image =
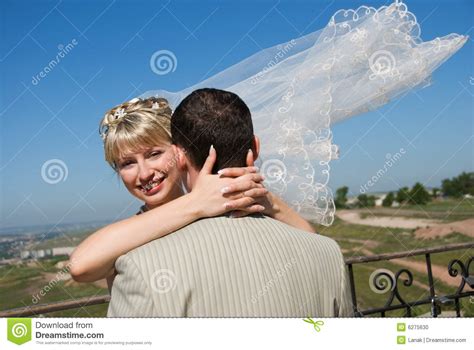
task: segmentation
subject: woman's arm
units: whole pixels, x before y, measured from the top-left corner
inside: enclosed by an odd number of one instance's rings
[[[307,231],[312,233],[316,233],[315,228],[295,211],[288,206],[281,198],[269,192],[264,196],[256,198],[252,197],[252,191],[256,191],[256,189],[244,190],[245,183],[239,183],[228,186],[227,191],[230,193],[234,191],[243,191],[245,198],[239,198],[228,203],[228,208],[235,209],[249,207],[253,204],[259,204],[265,207],[264,214],[289,225],[301,230]],[[220,176],[230,176],[234,177],[243,175],[247,172],[246,168],[227,168],[219,171]],[[248,166],[254,166],[254,161],[253,153],[250,149],[246,161]],[[240,217],[249,214],[244,210],[235,211],[234,217]],[[258,188],[264,188],[263,184],[257,184]]]
[[[244,180],[251,188],[263,179],[259,174],[248,173],[239,180],[230,178],[221,178],[217,175],[211,175],[212,168],[216,157],[215,151],[211,152],[201,171],[200,176],[193,191],[159,207],[148,211],[144,213],[109,225],[99,230],[85,239],[74,251],[70,259],[71,265],[70,272],[74,280],[81,282],[90,282],[105,278],[113,275],[115,271],[115,262],[118,257],[140,246],[177,230],[191,223],[200,218],[220,215],[232,209],[224,207],[228,201],[236,197],[243,198],[242,194],[237,192],[227,196],[221,192],[222,187]],[[249,211],[260,212],[264,210],[263,206],[253,205]],[[258,188],[260,195],[268,193],[266,189]]]
[[[70,273],[75,280],[81,282],[92,282],[112,275],[115,270],[114,265],[117,258],[133,249],[153,240],[164,236],[200,218],[200,214],[196,208],[192,193],[189,193],[157,208],[144,213],[106,226],[88,237],[76,248],[71,257],[71,266]]]
[[[249,214],[243,209],[238,209],[247,207],[252,204],[261,204],[265,209],[262,213],[275,219],[301,230],[307,231],[312,233],[316,233],[315,228],[295,211],[288,206],[281,198],[270,192],[265,196],[258,198],[247,197],[234,200],[228,203],[226,207],[236,210],[233,216],[236,217],[241,217]],[[240,184],[230,185],[229,187],[231,191],[238,191]],[[244,195],[248,196],[253,189],[245,191]]]
[[[270,204],[269,209],[264,211],[263,213],[275,219],[285,223],[296,228],[313,233],[317,233],[316,232],[313,226],[285,203],[282,199],[275,195],[270,192],[268,192],[267,199]]]

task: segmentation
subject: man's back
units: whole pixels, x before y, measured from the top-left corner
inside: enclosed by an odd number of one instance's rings
[[[267,217],[252,216],[236,219],[221,217],[200,220],[179,230],[172,234],[144,245],[119,258],[116,263],[117,275],[112,290],[112,297],[108,313],[109,317],[301,317],[315,316],[322,317],[349,316],[351,312],[348,281],[342,256],[338,245],[329,238],[301,231]]]

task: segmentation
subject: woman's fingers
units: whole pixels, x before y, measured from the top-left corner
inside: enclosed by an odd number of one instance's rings
[[[266,188],[262,187],[255,187],[257,188],[248,189],[236,192],[226,195],[223,196],[228,199],[229,202],[232,201],[244,198],[249,197],[256,199],[261,198],[259,197],[264,197],[268,194],[268,190]]]
[[[268,190],[265,188],[253,188],[255,189],[248,190],[242,193],[243,196],[248,197],[256,198],[265,196],[268,194]]]
[[[212,172],[213,167],[215,163],[217,156],[216,150],[214,148],[212,144],[209,151],[209,154],[200,172],[206,174],[211,174]]]
[[[226,168],[218,171],[218,174],[222,177],[239,177],[246,174],[252,173],[256,173],[258,170],[258,168],[254,166],[249,166],[251,167],[242,167]]]
[[[224,204],[224,208],[227,210],[243,209],[252,205],[255,203],[255,199],[251,197],[244,197],[242,198],[230,201]]]
[[[262,213],[265,209],[263,206],[258,204],[255,204],[239,210],[234,210],[232,213],[232,217],[235,218],[243,217],[253,213]]]
[[[231,194],[226,197],[230,200],[234,200],[247,197],[257,198],[266,196],[268,194],[268,190],[264,187],[256,187],[254,188],[245,190],[237,192],[235,192]]]
[[[264,189],[266,188],[262,185],[262,184],[251,181],[245,181],[237,183],[231,184],[230,184],[222,188],[221,191],[224,194],[226,194],[230,196],[227,198],[232,198],[241,195],[242,197],[241,193],[255,188]]]
[[[245,191],[254,188],[264,188],[263,184],[260,183],[265,179],[262,175],[258,174],[247,174],[252,176],[240,177],[237,181],[230,184],[222,188],[221,191],[222,193],[227,194]]]
[[[234,180],[241,182],[239,181],[252,181],[258,183],[263,182],[265,178],[264,176],[259,173],[250,173],[252,174],[247,174],[240,176]]]

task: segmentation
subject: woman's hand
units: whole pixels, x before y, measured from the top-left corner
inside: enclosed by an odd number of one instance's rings
[[[259,207],[260,210],[263,207],[259,212],[271,217],[275,217],[280,209],[277,198],[264,187],[263,183],[259,183],[255,188],[249,190],[245,190],[250,184],[242,182],[230,185],[226,189],[227,193],[239,192],[240,191],[242,198],[238,198],[231,201],[227,204],[228,208],[234,209],[233,217],[241,217],[253,213],[254,208]],[[258,172],[258,168],[254,167],[254,158],[252,150],[250,149],[246,158],[247,167],[242,167],[226,168],[218,171],[218,174],[222,177],[231,177],[244,179],[245,175]]]
[[[234,210],[243,210],[246,214],[263,212],[266,208],[257,201],[267,195],[269,191],[260,183],[264,180],[263,176],[257,173],[257,168],[253,167],[235,168],[229,168],[224,170],[225,175],[221,174],[213,175],[212,171],[217,155],[215,149],[211,147],[208,158],[202,168],[190,195],[194,197],[193,203],[196,203],[199,217],[210,217],[220,215],[226,212]]]
[[[245,216],[252,212],[246,204],[246,200],[252,203],[250,207],[260,206],[264,208],[260,212],[277,220],[304,231],[314,233],[316,232],[314,227],[286,204],[282,199],[266,190],[263,184],[261,183],[256,186],[259,190],[265,190],[265,195],[263,191],[257,195],[251,191],[255,191],[254,189],[242,191],[245,198],[237,198],[227,204],[230,209],[237,209],[231,214],[235,217],[240,217]],[[246,168],[229,168],[221,170],[218,173],[222,176],[227,176],[241,178],[254,171],[253,167],[248,167]],[[245,184],[237,183],[228,186],[229,193],[236,191],[241,191],[245,188]],[[252,201],[248,200],[250,196],[253,200]],[[247,164],[253,164],[248,161]]]
[[[250,167],[232,168],[226,168],[219,171],[218,174],[222,177],[233,177],[238,179],[242,179],[242,181],[231,184],[226,187],[226,193],[240,193],[241,198],[239,198],[232,200],[227,203],[227,207],[234,210],[232,217],[242,217],[254,212],[253,208],[257,206],[264,208],[258,212],[260,212],[267,216],[274,217],[279,208],[274,199],[274,197],[265,187],[262,183],[257,184],[250,190],[245,189],[251,187],[251,183],[245,180],[247,175],[258,172],[258,168],[251,166]]]

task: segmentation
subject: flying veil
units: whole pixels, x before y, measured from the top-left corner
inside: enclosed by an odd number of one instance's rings
[[[362,6],[355,10],[339,10],[332,17],[326,27],[320,30],[261,51],[202,82],[178,92],[170,92],[163,90],[149,91],[139,97],[159,96],[167,98],[173,108],[189,93],[197,88],[210,87],[231,91],[239,95],[248,105],[252,114],[255,133],[261,140],[261,151],[258,164],[266,178],[265,184],[268,189],[278,195],[303,216],[319,224],[331,225],[334,219],[335,209],[332,193],[328,185],[331,160],[337,158],[338,148],[332,142],[331,125],[356,115],[378,108],[408,90],[429,85],[432,72],[465,44],[467,36],[452,34],[425,42],[420,39],[420,28],[415,17],[402,2],[397,1],[388,6],[377,8]]]

